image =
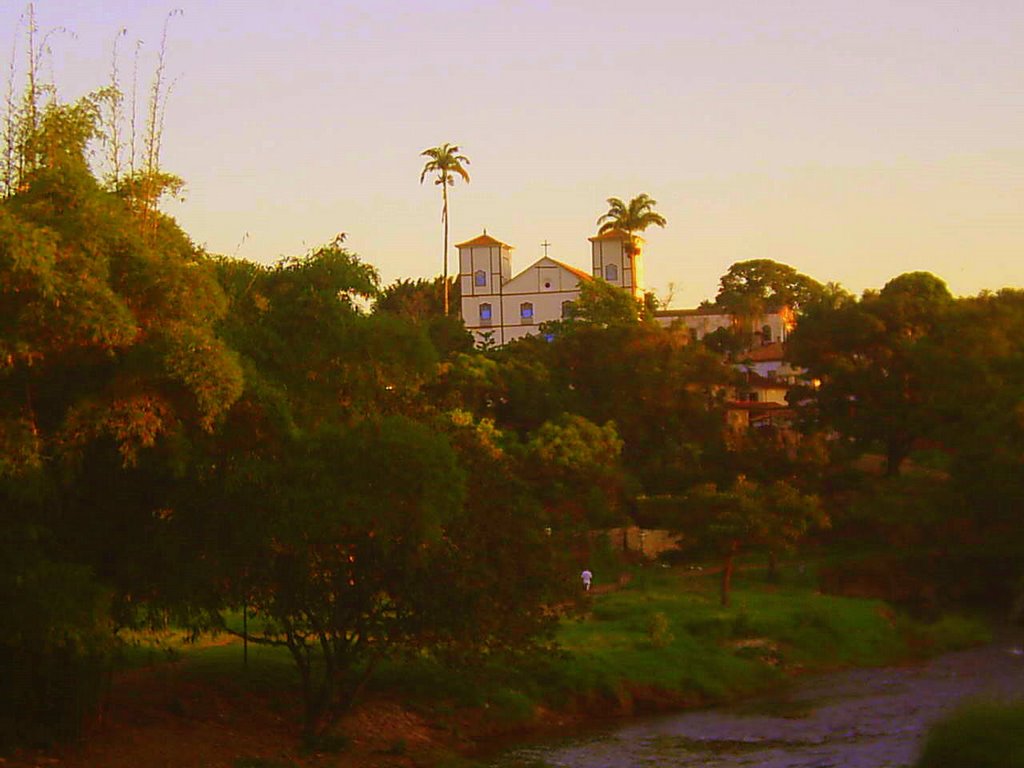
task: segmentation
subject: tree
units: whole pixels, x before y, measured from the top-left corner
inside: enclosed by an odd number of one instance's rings
[[[626,291],[600,278],[595,278],[590,280],[582,280],[579,285],[579,296],[571,305],[568,318],[550,323],[542,331],[550,330],[557,334],[571,327],[584,325],[602,328],[624,325],[635,325],[640,322],[640,316],[644,309],[643,305]]]
[[[784,307],[797,311],[818,300],[825,294],[825,288],[820,283],[798,272],[790,266],[767,259],[757,259],[734,263],[720,280],[720,285],[715,304],[728,312],[741,317],[754,319],[770,311],[776,311]]]
[[[570,587],[564,576],[571,571],[569,533],[555,524],[528,479],[528,462],[515,435],[498,430],[489,419],[475,420],[464,411],[453,411],[435,422],[436,428],[447,433],[467,478],[465,504],[443,531],[446,546],[432,568],[432,579],[439,587],[431,592],[436,601],[434,651],[443,660],[465,666],[498,655],[521,657],[547,645],[558,623],[557,613],[549,608],[566,600]]]
[[[938,410],[946,416],[935,437],[948,459],[949,481],[946,495],[958,499],[957,528],[947,539],[950,543],[948,551],[962,558],[950,574],[972,573],[969,583],[976,589],[969,597],[995,605],[1006,605],[1013,590],[1018,618],[1022,615],[1024,584],[1021,577],[1024,558],[1024,539],[1019,522],[1024,496],[1024,296],[1021,290],[1007,289],[957,301],[946,324],[939,330],[937,343],[946,358],[948,373],[938,380],[942,384],[936,396]]]
[[[457,354],[439,366],[422,323],[383,308],[366,315],[357,299],[376,296],[376,271],[335,243],[269,268],[225,259],[218,266],[233,308],[222,329],[241,354],[247,373],[246,390],[220,431],[193,453],[193,486],[175,516],[181,539],[202,543],[186,560],[212,590],[207,604],[220,608],[247,606],[267,622],[255,641],[287,647],[302,678],[308,732],[317,732],[355,701],[379,658],[406,653],[460,660],[529,645],[550,625],[551,545],[544,533],[545,513],[532,488],[518,477],[520,466],[493,443],[485,424],[455,424],[428,399],[434,395],[443,406],[483,408],[495,391],[491,361],[479,354]]]
[[[579,415],[565,414],[556,420],[546,422],[532,434],[526,446],[526,474],[531,477],[537,489],[537,494],[550,508],[574,524],[584,524],[591,528],[610,527],[621,522],[624,479],[620,463],[622,443],[612,422],[600,426]]]
[[[443,300],[444,290],[441,277],[432,280],[422,279],[400,279],[385,287],[380,293],[374,305],[374,312],[386,312],[402,316],[415,323],[424,323],[435,317],[443,315]],[[456,281],[452,286],[457,291],[459,286]]]
[[[421,156],[429,158],[421,171],[420,184],[430,174],[436,174],[435,185],[442,186],[442,219],[444,234],[443,259],[443,311],[446,317],[449,313],[448,248],[449,215],[448,200],[448,186],[454,186],[457,175],[467,183],[471,180],[464,166],[470,164],[468,158],[459,154],[460,148],[456,145],[445,143],[439,146],[427,149],[421,152]]]
[[[291,439],[288,451],[246,483],[232,482],[217,495],[232,511],[232,539],[249,543],[251,549],[235,552],[222,577],[237,605],[246,605],[264,620],[261,628],[249,640],[287,648],[301,676],[307,733],[313,736],[353,704],[380,659],[425,645],[423,640],[442,630],[449,617],[438,618],[436,607],[444,603],[435,593],[446,588],[433,574],[433,564],[446,547],[443,528],[463,507],[464,479],[446,435],[404,417],[367,420],[344,430],[329,426]]]
[[[623,463],[648,493],[671,493],[687,487],[701,478],[719,462],[709,459],[724,452],[722,398],[725,387],[732,379],[733,370],[702,345],[690,344],[688,338],[651,323],[635,323],[605,326],[581,325],[543,345],[551,356],[549,366],[553,380],[562,389],[565,408],[598,424],[613,421],[623,442]]]
[[[163,601],[169,580],[154,553],[166,554],[167,541],[159,536],[168,508],[166,490],[177,481],[191,441],[214,433],[241,394],[244,376],[237,356],[216,333],[227,306],[210,261],[169,218],[151,209],[144,220],[129,198],[101,186],[88,165],[89,147],[97,132],[96,100],[86,99],[74,104],[49,104],[23,125],[21,173],[0,204],[0,514],[5,537],[0,559],[0,597],[10,609],[0,624],[0,655],[19,666],[19,687],[0,690],[0,731],[20,737],[25,721],[35,728],[62,709],[68,720],[53,730],[66,736],[87,708],[86,688],[99,683],[102,666],[97,662],[93,681],[84,673],[89,659],[100,656],[112,639],[112,622],[135,618],[138,604]],[[68,691],[55,697],[46,686],[58,683]]]
[[[826,303],[811,307],[789,339],[789,357],[816,386],[802,388],[791,395],[817,426],[836,430],[861,452],[880,445],[886,457],[886,474],[896,475],[918,439],[935,436],[946,415],[940,410],[942,381],[947,355],[939,336],[950,319],[955,303],[944,283],[929,273],[911,273],[894,278],[879,292],[866,292],[859,302],[844,302],[835,308]]]
[[[829,521],[816,496],[802,494],[786,482],[777,481],[763,487],[740,476],[730,489],[723,490],[714,484],[699,485],[686,495],[686,513],[674,525],[692,535],[695,530],[697,539],[714,547],[723,559],[720,586],[720,603],[724,607],[729,605],[736,556],[746,547],[760,547],[772,553],[795,546],[811,529],[828,527]]]
[[[472,335],[467,331],[460,317],[443,313],[444,290],[441,277],[432,280],[418,279],[401,279],[383,288],[374,305],[374,314],[387,314],[401,317],[426,328],[427,333],[443,359],[470,350],[474,347]],[[461,290],[457,279],[448,280],[451,303],[459,304]]]
[[[597,219],[600,235],[611,230],[619,230],[626,234],[626,252],[634,256],[638,249],[634,235],[652,226],[665,227],[667,222],[663,216],[653,210],[657,203],[644,192],[630,200],[628,204],[618,198],[607,198],[609,210]]]
[[[434,374],[437,356],[423,328],[390,313],[365,314],[360,305],[379,295],[377,270],[335,241],[299,257],[290,257],[271,267],[224,259],[219,262],[220,277],[231,300],[231,312],[222,325],[222,333],[249,363],[250,378],[286,390],[289,411],[300,426],[309,428],[326,423],[341,424],[396,407],[401,401],[413,398],[421,385]]]

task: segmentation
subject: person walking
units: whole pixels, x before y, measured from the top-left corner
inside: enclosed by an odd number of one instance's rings
[[[581,574],[581,578],[584,590],[585,591],[590,591],[593,575],[590,570],[584,569]]]

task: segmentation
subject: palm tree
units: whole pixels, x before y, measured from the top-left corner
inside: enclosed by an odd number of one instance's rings
[[[611,230],[619,230],[626,234],[626,250],[629,255],[635,255],[638,250],[633,233],[643,231],[651,225],[665,227],[667,222],[665,218],[652,209],[658,203],[645,193],[641,193],[626,204],[620,198],[608,198],[609,210],[598,219],[599,235]]]
[[[460,148],[456,145],[445,143],[439,146],[426,149],[420,155],[429,158],[423,168],[420,179],[421,185],[428,174],[437,173],[435,184],[441,186],[443,199],[442,216],[444,231],[443,272],[443,310],[446,317],[449,312],[448,247],[448,186],[454,186],[456,175],[461,176],[467,183],[471,180],[464,166],[470,164],[468,158],[459,154]]]

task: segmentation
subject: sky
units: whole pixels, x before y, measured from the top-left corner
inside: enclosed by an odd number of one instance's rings
[[[138,40],[140,108],[167,20],[166,71],[169,82],[161,165],[186,180],[185,200],[165,206],[195,241],[212,252],[269,263],[326,242],[344,230],[349,247],[378,269],[384,282],[441,273],[440,189],[419,181],[423,149],[450,141],[469,157],[471,181],[451,190],[451,241],[457,243],[486,231],[514,247],[514,270],[522,270],[544,254],[589,270],[589,242],[609,198],[650,194],[669,226],[644,233],[647,288],[681,308],[715,296],[719,277],[736,261],[764,258],[783,262],[822,282],[833,281],[858,294],[907,271],[927,270],[943,278],[957,296],[1024,285],[1024,2],[1017,0],[525,0],[513,1],[411,0],[35,0],[38,27],[50,34],[43,69],[67,100],[109,83],[114,41],[121,29],[118,60],[123,87],[131,86],[132,54]],[[24,0],[0,0],[0,54],[24,67]]]

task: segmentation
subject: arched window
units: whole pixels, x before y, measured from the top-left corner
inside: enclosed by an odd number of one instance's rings
[[[475,286],[480,287],[485,287],[487,284],[487,278],[485,270],[479,270],[474,273],[474,282]]]
[[[534,313],[533,303],[529,302],[523,302],[520,306],[520,313],[522,324],[528,324],[533,323]]]
[[[762,329],[762,341],[764,344],[768,344],[772,342],[772,330],[770,325],[764,325]]]
[[[479,307],[480,325],[490,325],[492,320],[492,307],[490,303],[482,303]]]
[[[617,281],[619,278],[618,265],[613,263],[605,265],[605,280],[612,282]]]
[[[571,317],[572,313],[573,303],[570,299],[562,302],[561,307],[561,316],[563,319]]]

